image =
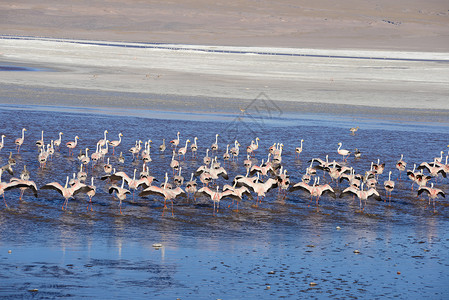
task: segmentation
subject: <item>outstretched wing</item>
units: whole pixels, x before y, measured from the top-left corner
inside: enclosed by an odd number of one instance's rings
[[[378,192],[374,188],[370,188],[367,192],[367,197],[372,197],[377,200],[381,200],[381,198]]]
[[[30,181],[25,181],[15,180],[11,182],[10,182],[7,187],[5,187],[4,191],[17,188],[26,188],[31,189],[33,193],[36,198],[38,197],[37,190],[37,188],[34,182]]]
[[[83,185],[85,186],[82,186],[76,190],[74,191],[73,195],[75,195],[81,193],[87,193],[94,190],[94,188],[87,185]]]
[[[139,195],[141,197],[145,197],[151,195],[156,195],[165,197],[164,189],[161,188],[156,186],[149,186],[149,187],[140,192]]]
[[[209,195],[207,196],[212,197],[213,192],[210,188],[206,187],[203,187],[201,188],[194,194],[199,196],[204,195]]]
[[[327,194],[331,194],[335,199],[335,192],[329,184],[326,184],[322,186],[322,195]]]
[[[422,188],[421,186],[418,190],[418,196],[422,194],[423,193],[431,194],[430,193],[430,189],[428,187],[424,186]]]
[[[298,183],[290,187],[289,191],[291,192],[294,191],[299,190],[306,191],[310,193],[311,193],[311,186],[301,181],[301,182]]]
[[[343,196],[351,195],[358,196],[357,191],[359,191],[355,188],[351,186],[352,187],[349,187],[342,191],[342,192],[339,197],[340,198],[345,197]]]
[[[42,190],[54,190],[61,194],[62,197],[63,195],[63,187],[57,182],[52,182],[45,185],[40,188]]]

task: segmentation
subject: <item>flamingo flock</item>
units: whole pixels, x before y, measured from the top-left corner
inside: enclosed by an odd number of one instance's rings
[[[51,191],[55,191],[64,199],[61,209],[67,211],[69,199],[79,199],[81,195],[86,194],[87,210],[94,211],[95,198],[101,196],[104,189],[119,202],[119,211],[122,215],[122,203],[130,194],[134,202],[149,198],[155,200],[163,198],[163,216],[167,206],[167,201],[171,202],[171,214],[174,215],[174,202],[180,198],[207,199],[213,204],[213,214],[218,213],[221,201],[228,199],[233,201],[228,207],[236,202],[238,211],[239,203],[248,202],[254,207],[259,207],[269,194],[274,195],[279,199],[305,197],[310,206],[314,198],[317,208],[323,198],[330,197],[335,200],[340,198],[357,199],[360,211],[364,211],[370,197],[380,201],[383,193],[390,207],[398,183],[402,181],[402,172],[406,172],[408,178],[411,182],[410,190],[414,191],[414,185],[418,186],[416,193],[417,201],[427,194],[428,200],[426,207],[433,203],[433,211],[436,212],[436,200],[445,197],[445,192],[436,186],[449,175],[448,155],[443,151],[431,161],[414,164],[413,170],[406,170],[407,164],[403,153],[395,165],[389,166],[379,160],[371,162],[369,169],[356,171],[350,160],[352,154],[355,160],[361,159],[358,148],[354,153],[343,148],[342,142],[335,143],[335,152],[309,160],[304,170],[285,162],[282,157],[294,154],[295,160],[300,160],[308,146],[306,139],[298,139],[298,144],[287,147],[281,142],[266,143],[257,137],[247,143],[245,158],[239,160],[241,143],[237,140],[224,142],[218,133],[212,141],[201,141],[197,136],[192,138],[193,142],[189,148],[190,139],[182,139],[181,131],[177,132],[176,137],[163,137],[156,153],[151,153],[152,139],[137,139],[132,147],[123,143],[124,134],[117,132],[118,140],[109,140],[107,136],[110,130],[104,130],[102,136],[95,145],[78,146],[85,138],[76,136],[63,147],[63,132],[59,132],[58,138],[46,143],[44,130],[40,130],[40,138],[35,143],[38,149],[36,162],[22,161],[24,168],[19,178],[13,177],[16,161],[10,152],[7,164],[0,168],[0,193],[3,197],[5,207],[9,207],[4,193],[14,189],[20,189],[20,201],[27,190],[31,191],[34,197],[51,197]],[[65,175],[65,184],[54,181],[48,182],[38,188],[32,177],[27,165],[38,164],[41,172],[51,171],[48,162],[58,158],[52,158],[57,152],[60,161],[62,152],[66,152],[66,157],[72,164],[77,159],[78,172]],[[14,140],[18,157],[21,151],[35,151],[27,141],[27,129],[23,128],[19,138]],[[8,146],[9,138],[4,133],[1,137],[0,151]],[[292,183],[289,174],[299,174],[301,179],[298,183]],[[189,151],[190,161],[196,163],[195,167],[189,170],[186,160]],[[124,165],[133,167],[132,177],[124,172]],[[182,171],[186,173],[186,168],[191,180],[183,180]],[[246,175],[238,174],[239,165],[246,170]],[[165,174],[163,178],[152,177],[151,173]],[[123,155],[124,151],[133,155],[130,161]],[[385,170],[389,178],[380,183]],[[155,171],[152,165],[156,161],[161,161]],[[74,150],[80,148],[78,157],[73,157]],[[166,151],[170,158],[169,162],[164,162]],[[399,174],[396,179],[392,178],[396,168]],[[1,179],[8,173],[10,177],[6,182]],[[115,148],[120,149],[120,155],[115,157]],[[96,187],[95,183],[105,185],[105,189]],[[212,142],[209,148],[201,147],[208,142]],[[89,149],[95,149],[95,152],[89,154]],[[198,158],[199,153],[205,154],[202,158]],[[160,168],[161,164],[166,166],[166,170]],[[52,165],[59,166],[64,161]],[[110,154],[109,147],[113,149]]]

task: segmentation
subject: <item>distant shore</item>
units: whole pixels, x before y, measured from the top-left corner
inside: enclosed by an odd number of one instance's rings
[[[406,0],[388,1],[352,0],[335,2],[328,0],[281,0],[273,2],[268,0],[248,1],[233,0],[214,2],[204,0],[180,1],[97,0],[92,2],[54,1],[43,0],[38,3],[33,0],[1,1],[0,6],[0,33],[7,35],[51,37],[69,39],[197,45],[210,45],[328,49],[341,49],[409,51],[426,52],[449,52],[449,13],[447,0]]]
[[[370,114],[384,115],[394,119],[407,119],[406,115],[415,115],[416,119],[440,122],[449,122],[449,53],[345,50],[338,50],[216,46],[127,43],[113,43],[102,41],[68,40],[9,36],[0,39],[0,65],[7,69],[14,67],[25,71],[4,71],[0,73],[0,104],[12,104],[85,107],[104,107],[208,113],[230,113],[237,114],[259,97],[266,104],[275,103],[277,109],[290,113],[301,112],[357,115]]]

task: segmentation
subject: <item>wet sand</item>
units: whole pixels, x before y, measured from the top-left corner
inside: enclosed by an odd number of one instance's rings
[[[110,45],[96,41],[74,41],[47,39],[28,39],[5,37],[0,42],[2,51],[0,63],[7,66],[35,67],[35,71],[0,72],[0,84],[5,91],[0,98],[2,104],[15,104],[19,98],[22,104],[91,107],[117,107],[140,109],[197,112],[222,112],[238,114],[256,99],[262,99],[269,103],[274,103],[281,112],[319,112],[343,114],[378,114],[393,115],[413,114],[431,121],[445,121],[449,111],[449,104],[446,97],[449,92],[449,53],[342,50],[328,50],[246,47],[217,47],[185,45],[153,45],[130,43],[122,43]]]

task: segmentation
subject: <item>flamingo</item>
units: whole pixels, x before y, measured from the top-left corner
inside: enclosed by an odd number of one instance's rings
[[[100,148],[103,146],[100,144],[98,145],[100,146],[99,151],[100,153],[102,158],[103,158],[108,154],[108,150],[109,140],[106,140],[105,144],[105,148]]]
[[[413,190],[413,187],[416,181],[416,177],[418,174],[416,171],[415,173],[416,165],[415,163],[414,166],[413,170],[407,170],[407,175],[410,180],[412,180],[412,183],[411,190]]]
[[[76,184],[72,186],[68,187],[69,180],[69,176],[67,176],[65,185],[63,186],[57,182],[51,182],[46,184],[39,189],[44,190],[48,189],[51,190],[55,190],[62,195],[65,199],[65,200],[62,206],[62,210],[67,209],[68,200],[77,194],[82,192],[86,193],[91,189],[87,186],[82,184]]]
[[[216,134],[216,136],[215,143],[212,144],[210,148],[212,152],[214,152],[212,151],[218,152],[218,138],[219,134]]]
[[[170,142],[175,150],[179,144],[180,140],[180,133],[178,130],[177,134],[177,138],[173,140],[170,141]]]
[[[133,201],[134,199],[134,194],[135,190],[139,188],[140,186],[145,184],[146,182],[146,180],[139,178],[141,179],[136,179],[136,175],[137,169],[134,169],[133,178],[129,177],[125,172],[118,172],[111,175],[109,176],[110,180],[116,180],[120,178],[120,177],[125,180],[131,190],[133,190]]]
[[[146,164],[145,161],[142,166],[142,170],[139,175],[141,179],[142,178],[150,176],[149,172],[149,168]]]
[[[170,164],[170,168],[174,169],[173,170],[173,177],[175,173],[176,172],[174,171],[179,169],[179,161],[175,160],[175,150],[173,150],[173,153],[172,158]]]
[[[249,190],[246,186],[236,187],[237,183],[238,182],[234,182],[233,186],[231,186],[227,184],[223,186],[223,191],[231,190],[229,191],[233,192],[227,196],[230,197],[237,202],[237,208],[236,210],[238,213],[239,209],[238,210],[239,203],[242,199],[244,195],[251,196],[251,192]],[[230,207],[230,206],[231,205],[227,206]]]
[[[404,155],[402,154],[401,153],[401,157],[397,162],[395,166],[396,166],[396,167],[399,171],[399,179],[401,179],[401,172],[405,170],[407,163],[404,161],[403,160]]]
[[[257,173],[257,176],[256,180],[247,182],[247,186],[254,191],[257,195],[256,204],[257,202],[261,203],[261,198],[265,197],[266,193],[270,191],[271,189],[276,187],[278,186],[278,182],[277,180],[272,178],[268,178],[265,182],[261,182],[259,179],[260,173]]]
[[[142,159],[144,162],[144,164],[152,161],[151,155],[151,145],[152,141],[151,139],[146,142],[145,150],[143,151],[142,152]]]
[[[80,137],[76,136],[75,137],[74,141],[67,142],[66,145],[69,149],[69,155],[73,155],[73,149],[77,146],[77,142],[79,138]]]
[[[110,174],[112,172],[112,168],[113,169],[111,164],[110,163],[109,157],[107,158],[107,162],[103,167],[103,169],[106,174]]]
[[[164,152],[166,149],[165,139],[163,139],[163,142],[159,147],[160,152]]]
[[[386,192],[386,196],[389,200],[389,204],[391,201],[391,194],[395,186],[395,182],[391,180],[391,175],[392,171],[389,171],[389,178],[388,180],[384,182],[384,187]],[[385,200],[384,201],[385,203]]]
[[[208,186],[208,185],[213,179],[210,173],[206,171],[206,172],[201,173],[200,176],[200,180],[203,184],[203,186]]]
[[[213,203],[213,215],[215,215],[215,210],[218,214],[219,204],[220,202],[223,198],[233,194],[232,190],[228,190],[221,192],[219,192],[219,185],[218,187],[217,185],[216,190],[212,190],[208,187],[202,187],[202,188],[198,190],[197,194],[205,194],[209,196]]]
[[[265,165],[264,164],[264,160],[262,159],[260,166],[254,165],[251,167],[250,171],[250,175],[254,175],[255,173],[259,173],[263,176],[269,175],[268,174],[268,172],[270,172],[274,174],[274,170],[271,164]]]
[[[206,149],[206,156],[203,158],[203,162],[206,166],[210,164],[211,162],[211,157],[209,157],[209,149]]]
[[[7,136],[3,135],[1,137],[0,147],[0,151],[4,146],[4,138]]]
[[[247,159],[245,159],[243,163],[246,170],[248,171],[250,170],[252,166],[252,162],[249,155],[247,153]]]
[[[185,155],[187,151],[187,147],[189,142],[190,144],[190,140],[188,138],[186,141],[185,147],[182,147],[178,149],[178,156],[180,155],[184,156],[183,157],[185,161]]]
[[[102,156],[99,150],[100,150],[101,146],[98,144],[97,143],[96,150],[91,156],[91,160],[95,162],[99,162],[97,161],[100,160]],[[92,167],[93,169],[93,164]]]
[[[229,150],[229,144],[227,144],[226,152],[223,154],[223,158],[224,162],[229,161],[230,157]]]
[[[47,152],[48,152],[49,155],[51,160],[52,160],[52,156],[53,156],[55,152],[54,146],[54,142],[55,141],[51,140],[50,146]]]
[[[124,188],[125,178],[122,178],[122,183],[120,187],[115,185],[112,185],[109,189],[109,194],[112,194],[114,191],[116,194],[117,199],[118,197],[119,203],[120,214],[122,214],[122,210],[121,209],[122,205],[122,201],[126,199],[126,195],[131,193],[129,190]]]
[[[346,174],[348,173],[341,174],[339,181],[342,182],[342,180],[348,180],[350,186],[352,186],[356,188],[359,188],[362,180],[363,180],[363,177],[359,174],[355,174],[355,169],[353,168],[351,168],[350,174]]]
[[[3,197],[4,202],[6,209],[8,206],[5,199],[4,192],[6,188],[10,185],[10,183],[4,182],[1,181],[1,177],[3,172],[3,169],[0,169],[0,195],[4,196]]]
[[[122,152],[121,151],[118,159],[119,163],[124,164],[125,160],[125,159]]]
[[[128,150],[132,153],[133,157],[133,161],[135,157],[135,154],[137,154],[137,155],[136,159],[138,156],[141,148],[141,144],[142,142],[143,141],[140,140],[136,141],[136,142],[135,146],[132,147]]]
[[[115,153],[115,147],[119,146],[121,143],[121,139],[123,135],[122,133],[119,133],[119,140],[114,140],[109,142],[109,145],[113,147],[113,153],[112,155],[116,154]]]
[[[318,206],[319,200],[319,199],[323,194],[328,193],[335,195],[335,193],[333,189],[327,184],[321,185],[319,183],[319,177],[315,177],[313,185],[308,185],[308,184],[304,182],[300,182],[294,185],[290,188],[290,191],[293,191],[299,189],[306,191],[310,194],[311,198],[311,201],[315,196],[316,198],[316,203]]]
[[[351,135],[356,135],[354,134],[358,131],[359,127],[357,126],[358,127],[354,127],[350,128]]]
[[[48,155],[47,151],[45,151],[45,146],[43,146],[42,148],[41,146],[40,152],[38,156],[38,160],[40,164],[40,168],[45,168]]]
[[[185,191],[189,194],[190,194],[194,195],[194,199],[195,201],[195,194],[197,191],[197,184],[196,179],[193,179],[194,174],[192,173],[191,172],[191,177],[190,181],[187,182],[186,185]]]
[[[61,146],[63,132],[59,132],[59,137],[58,139],[54,141],[54,146],[58,148],[58,152],[59,150],[60,144]]]
[[[22,136],[21,138],[17,138],[15,141],[16,146],[18,153],[20,152],[20,148],[24,141],[24,132],[28,130],[25,128],[23,128],[22,131]]]
[[[195,137],[194,140],[194,141],[191,146],[192,156],[192,157],[196,157],[196,154],[198,149],[197,140],[199,138]]]
[[[424,175],[422,169],[421,172],[418,174],[416,174],[416,183],[417,183],[419,187],[424,187],[426,186],[428,181],[430,181],[432,177],[428,175]]]
[[[216,158],[215,156],[214,162],[211,166],[211,167],[208,171],[212,178],[214,180],[218,179],[218,176],[222,176],[223,178],[227,180],[228,179],[228,175],[225,169],[222,167],[220,165],[216,160]]]
[[[347,157],[345,156],[348,156],[348,158],[351,152],[347,150],[343,149],[341,149],[342,145],[341,141],[340,143],[339,141],[338,146],[339,146],[337,150],[338,154],[342,155],[343,159],[343,161],[347,162]]]
[[[44,139],[43,136],[44,132],[42,129],[41,134],[41,139],[36,141],[35,143],[37,147],[41,147],[46,145],[44,143]]]
[[[380,159],[378,159],[377,162],[377,164],[373,163],[373,169],[378,178],[379,175],[383,174],[383,172],[385,168],[385,163],[380,164]]]
[[[233,156],[233,159],[236,158],[238,159],[239,151],[239,147],[240,145],[238,141],[236,140],[235,139],[234,147],[231,148],[230,151]]]
[[[440,157],[435,157],[434,160],[436,162],[441,163],[443,158],[444,151],[440,151]]]
[[[24,194],[25,190],[30,189],[33,193],[33,195],[37,198],[38,196],[37,192],[37,188],[35,182],[28,179],[18,178],[14,178],[14,177],[10,179],[10,183],[9,184],[4,190],[8,190],[18,188],[22,191],[21,192],[18,200],[22,200],[23,194]]]
[[[171,189],[167,187],[168,179],[168,175],[169,174],[165,173],[165,182],[163,185],[163,187],[151,186],[143,190],[138,196],[145,197],[153,194],[163,196],[164,198],[164,207],[162,215],[164,215],[164,214],[166,207],[166,200],[170,200],[172,204],[172,216],[174,215],[173,210],[173,201],[176,197],[181,196],[185,196],[185,192],[179,187],[175,188],[176,189]]]
[[[429,200],[429,206],[430,204],[431,199],[433,200],[434,212],[435,213],[436,212],[435,207],[435,199],[439,196],[443,196],[441,197],[445,198],[445,193],[440,189],[434,188],[434,184],[432,183],[431,182],[431,187],[423,186],[418,189],[418,196],[422,194],[423,192],[428,194]]]
[[[346,195],[351,194],[355,195],[359,198],[360,204],[359,204],[361,209],[364,210],[364,206],[362,209],[362,200],[365,201],[365,205],[368,198],[373,197],[377,200],[381,200],[381,198],[378,192],[373,188],[371,188],[366,191],[364,189],[364,185],[362,182],[360,189],[351,186],[347,188],[340,194],[340,198],[341,198]]]
[[[312,199],[313,189],[315,188],[317,180],[317,178],[315,178],[313,184],[311,185],[309,185],[310,180],[307,182],[303,180],[295,184],[289,188],[289,192],[292,192],[298,190],[302,190],[307,192],[311,195],[311,199]]]
[[[182,167],[179,167],[179,171],[178,175],[175,175],[173,180],[174,180],[175,185],[179,187],[180,185],[181,187],[184,181],[184,177],[181,175],[182,169]]]
[[[251,144],[247,147],[247,153],[251,155],[255,153],[254,152],[258,149],[259,145],[259,140],[260,140],[257,136],[256,138],[256,142],[252,141],[251,140]]]
[[[279,175],[277,175],[278,184],[279,188],[279,192],[284,195],[283,196],[282,199],[285,199],[287,190],[289,187],[291,182],[290,181],[289,175],[287,175],[287,171],[286,169],[282,171],[282,166],[279,173]]]
[[[430,176],[435,177],[439,176],[440,174],[444,177],[446,178],[447,175],[446,174],[439,164],[438,166],[437,159],[435,158],[433,163],[431,164],[424,162],[419,165],[417,169],[419,170],[426,169],[430,174]]]
[[[243,186],[250,187],[251,183],[258,179],[258,176],[248,177],[249,173],[249,170],[247,170],[246,175],[239,175],[235,176],[232,183],[234,185],[235,183],[237,187]]]
[[[302,153],[303,149],[303,141],[305,140],[301,139],[300,143],[301,141],[300,147],[296,147],[295,150],[295,157],[300,157],[298,156]]]
[[[27,169],[25,164],[24,167],[24,168],[22,172],[21,173],[20,178],[23,180],[29,180],[30,178],[30,173]]]
[[[11,166],[12,166],[11,164],[7,164],[5,165],[0,168],[2,171],[6,171],[11,175],[13,175],[13,170]]]
[[[277,165],[281,164],[282,160],[283,144],[279,144],[279,148],[275,149],[273,156],[273,163]]]
[[[99,140],[97,143],[98,144],[103,147],[104,146],[106,146],[109,141],[107,140],[106,136],[108,132],[106,129],[104,132],[104,138]]]
[[[301,181],[304,182],[305,184],[309,184],[312,178],[312,177],[309,171],[309,168],[306,168],[306,172],[303,176],[302,174]]]
[[[84,183],[86,181],[87,177],[87,173],[84,171],[83,170],[83,164],[80,164],[80,170],[77,174],[77,177],[78,181]]]
[[[88,154],[89,148],[86,147],[85,150],[85,154],[83,158],[81,159],[81,163],[87,166],[89,163],[91,159],[90,158]]]
[[[92,212],[93,210],[92,197],[95,196],[96,192],[96,186],[94,184],[94,177],[91,177],[91,185],[87,186],[91,189],[85,194],[89,197],[89,202],[87,207],[86,210],[88,210],[90,204],[91,210]]]

